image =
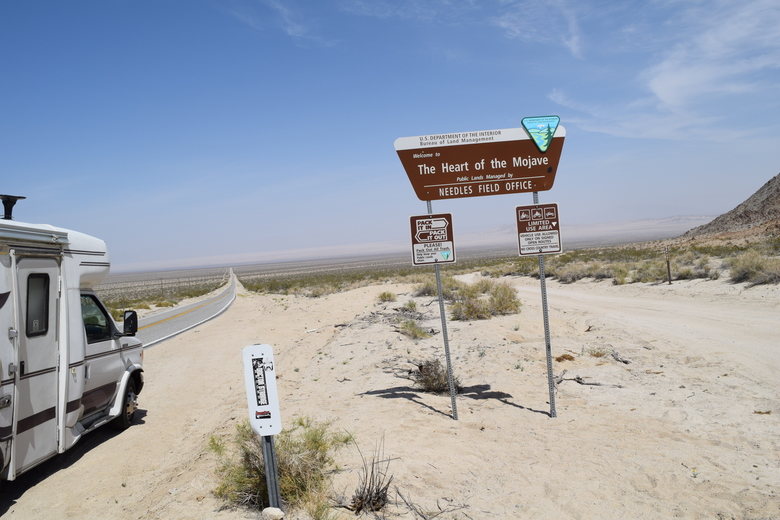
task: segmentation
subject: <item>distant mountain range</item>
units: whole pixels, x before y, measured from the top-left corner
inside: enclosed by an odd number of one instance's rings
[[[730,211],[719,216],[710,222],[691,229],[679,238],[686,239],[713,238],[749,238],[769,236],[780,236],[780,173],[771,179],[750,197]]]

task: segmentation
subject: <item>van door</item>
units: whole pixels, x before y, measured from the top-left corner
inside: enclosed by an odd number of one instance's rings
[[[16,474],[57,452],[58,443],[57,422],[58,370],[58,328],[60,269],[58,258],[23,258],[17,261],[17,276],[19,305],[18,342],[19,347],[15,404],[15,438],[14,445]]]
[[[114,336],[115,329],[108,313],[95,295],[85,291],[81,296],[81,309],[87,343],[86,347],[85,364],[86,381],[81,401],[84,417],[97,413],[104,413],[106,409],[113,401],[117,391],[117,385],[126,368],[121,356],[121,344],[118,338]]]

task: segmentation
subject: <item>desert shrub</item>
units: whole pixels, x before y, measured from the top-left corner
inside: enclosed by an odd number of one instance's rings
[[[415,320],[411,319],[407,319],[402,321],[399,325],[399,332],[413,339],[422,339],[430,337],[430,334],[421,327]]]
[[[467,290],[475,294],[484,294],[489,292],[495,287],[496,283],[492,280],[485,278],[481,278],[474,283],[469,286],[464,285],[463,290]]]
[[[464,321],[489,319],[492,315],[490,311],[489,303],[485,300],[474,297],[470,297],[454,303],[450,307],[451,316],[453,320],[460,320]]]
[[[559,356],[555,357],[555,361],[558,362],[568,361],[572,361],[576,358],[570,354],[566,353]]]
[[[456,298],[458,294],[462,291],[465,285],[461,282],[450,276],[442,276],[442,295],[444,300],[451,301]],[[437,296],[437,286],[435,280],[427,280],[414,289],[414,296]]]
[[[507,284],[503,283],[497,283],[489,288],[489,305],[491,314],[496,315],[502,315],[513,314],[519,312],[521,304],[517,297],[517,293],[515,289]]]
[[[396,301],[396,295],[393,293],[389,291],[382,291],[378,296],[379,301],[382,302],[392,302]]]
[[[318,298],[330,294],[334,292],[332,288],[327,286],[316,285],[311,287],[304,291],[305,295],[311,298]]]
[[[682,267],[676,271],[674,278],[676,280],[689,280],[698,278],[693,268],[689,267]]]
[[[428,280],[416,287],[413,294],[417,297],[424,296],[436,296],[437,292],[437,288],[434,281]]]
[[[561,266],[554,270],[555,275],[559,282],[569,284],[590,276],[590,269],[589,271],[590,264],[584,263],[576,262],[570,264]]]
[[[667,276],[667,273],[665,261],[659,260],[646,260],[637,265],[633,274],[632,275],[632,281],[646,283],[659,282],[665,280]]]
[[[614,270],[610,264],[606,264],[599,262],[592,262],[590,269],[590,276],[597,280],[601,280],[606,279],[613,278],[614,274]]]
[[[761,284],[776,283],[780,283],[780,259],[763,255],[757,251],[751,250],[736,257],[729,262],[731,281],[736,283],[747,282],[752,286]]]
[[[627,283],[628,275],[628,270],[626,266],[622,264],[618,264],[613,267],[613,284],[618,285],[622,285]]]
[[[450,309],[452,319],[465,321],[487,319],[493,316],[511,314],[519,311],[521,304],[517,297],[515,289],[504,283],[497,283],[489,279],[483,279],[474,284],[461,284],[455,296],[455,300]]]
[[[409,300],[400,308],[403,310],[409,312],[416,312],[417,310],[417,305],[415,301],[413,300]]]
[[[314,422],[307,418],[298,418],[292,428],[283,430],[275,439],[275,450],[277,458],[280,496],[285,503],[293,507],[300,507],[310,511],[321,510],[329,474],[336,469],[332,453],[350,441],[351,437],[346,434],[336,434],[330,431],[329,424]],[[251,428],[247,420],[238,424],[233,442],[234,453],[230,455],[222,443],[211,437],[209,446],[222,460],[218,470],[218,484],[214,494],[232,505],[248,506],[261,509],[267,506],[267,489],[261,439]]]
[[[437,393],[449,393],[449,388],[447,371],[437,358],[431,358],[415,365],[417,369],[411,372],[412,378],[419,388],[426,392]],[[453,383],[458,392],[461,387],[459,379],[453,374]]]

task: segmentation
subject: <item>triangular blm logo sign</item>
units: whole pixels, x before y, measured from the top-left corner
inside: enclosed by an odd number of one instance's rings
[[[548,148],[554,136],[556,130],[560,122],[559,116],[542,116],[540,117],[527,117],[522,119],[522,125],[526,131],[533,140],[540,152],[544,153]]]

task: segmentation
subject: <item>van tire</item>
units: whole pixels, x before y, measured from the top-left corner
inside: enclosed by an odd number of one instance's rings
[[[131,377],[129,379],[124,393],[121,412],[111,423],[113,428],[120,431],[127,429],[132,424],[135,412],[137,408],[137,396],[135,380]]]

